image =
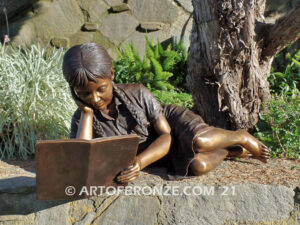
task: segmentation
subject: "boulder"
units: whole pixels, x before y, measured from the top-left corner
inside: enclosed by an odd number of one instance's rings
[[[146,0],[128,0],[129,5],[132,10],[133,15],[140,21],[157,22],[172,23],[176,19],[179,12],[179,8],[177,7],[173,1],[169,0],[150,0],[152,1]]]
[[[111,40],[114,44],[118,45],[121,41],[125,40],[128,36],[134,32],[139,23],[136,20],[131,14],[127,12],[123,12],[123,13],[114,14],[110,14],[101,20],[100,32]]]
[[[117,13],[130,10],[129,6],[127,5],[129,4],[124,3],[123,4],[114,6],[111,7],[110,11],[114,13]]]
[[[77,0],[79,6],[85,15],[85,18],[86,22],[98,22],[100,18],[104,16],[106,14],[109,7],[104,1],[100,0]]]
[[[178,4],[184,8],[187,12],[192,13],[193,11],[193,9],[192,0],[175,0]]]
[[[89,31],[89,32],[98,30],[98,24],[96,23],[87,22],[82,26],[82,30],[85,31]]]
[[[55,37],[51,39],[50,42],[52,46],[59,48],[69,48],[69,39],[67,38]]]
[[[83,23],[83,15],[80,9],[74,0],[58,0],[52,3],[48,2],[39,2],[38,5],[37,13],[34,17],[22,20],[24,21],[18,21],[10,26],[14,29],[12,29],[13,36],[13,41],[17,44],[23,45],[25,44],[29,45],[38,41],[45,44],[49,43],[50,39],[54,37],[67,37],[72,34],[78,31],[81,27]]]

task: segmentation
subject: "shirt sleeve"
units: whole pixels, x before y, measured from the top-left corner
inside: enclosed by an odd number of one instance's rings
[[[71,128],[70,137],[71,139],[75,139],[76,137],[77,132],[80,120],[81,112],[78,108],[74,113],[72,117],[71,124]]]
[[[151,123],[155,121],[163,115],[163,110],[161,105],[151,92],[145,87],[142,84],[141,87],[141,94],[142,96],[145,109],[148,119]]]

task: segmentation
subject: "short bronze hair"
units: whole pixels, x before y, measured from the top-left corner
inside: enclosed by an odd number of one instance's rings
[[[97,78],[111,78],[113,75],[112,61],[106,50],[103,47],[96,43],[84,43],[86,44],[77,45],[70,48],[65,54],[63,60],[63,73],[66,80],[69,83],[70,87],[81,87],[86,85],[90,81],[95,81],[96,83]]]

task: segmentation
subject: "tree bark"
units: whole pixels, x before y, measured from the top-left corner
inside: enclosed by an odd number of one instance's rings
[[[263,12],[266,0],[193,0],[194,12],[194,21],[188,63],[188,71],[187,82],[193,94],[196,109],[198,112],[208,124],[228,129],[251,129],[258,121],[258,114],[260,110],[262,102],[270,98],[269,85],[267,81],[273,57],[283,47],[299,38],[299,18],[295,18],[300,9],[296,9],[284,19],[272,26],[264,23]],[[292,29],[288,29],[289,24],[291,19],[295,21],[297,28]]]

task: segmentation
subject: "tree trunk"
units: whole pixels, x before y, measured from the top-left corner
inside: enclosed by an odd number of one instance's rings
[[[188,72],[187,81],[188,85],[192,91],[196,108],[198,112],[208,124],[228,129],[252,129],[258,120],[258,114],[260,110],[262,102],[270,98],[269,85],[267,81],[273,57],[277,53],[289,44],[298,39],[300,34],[299,4],[287,15],[274,25],[265,24],[263,16],[265,0],[193,0],[194,12],[194,22],[191,40],[190,51],[188,62]]]

